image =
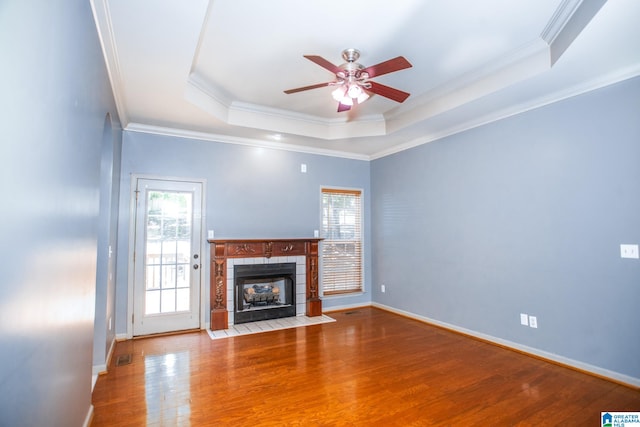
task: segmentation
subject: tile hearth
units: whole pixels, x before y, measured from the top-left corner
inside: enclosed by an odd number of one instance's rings
[[[207,331],[212,340],[251,334],[259,333],[291,328],[307,326],[331,322],[335,322],[336,320],[326,315],[311,317],[303,316],[298,316],[246,323],[237,325],[232,325],[229,329],[212,331],[207,329]]]

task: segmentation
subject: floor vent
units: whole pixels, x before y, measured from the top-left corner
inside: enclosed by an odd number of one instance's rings
[[[117,356],[116,361],[116,366],[121,366],[126,365],[131,363],[132,359],[132,355],[130,354],[125,354]]]
[[[359,314],[360,312],[356,310],[357,311],[351,311],[345,312],[345,315]]]

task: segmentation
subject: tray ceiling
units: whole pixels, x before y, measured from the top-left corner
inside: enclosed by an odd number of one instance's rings
[[[92,0],[94,12],[122,124],[125,129],[232,143],[272,147],[355,158],[373,159],[640,74],[640,2],[633,0],[525,0],[447,1],[399,0],[394,2],[348,1],[301,2],[294,0]],[[402,55],[414,66],[373,79],[378,82],[412,94],[402,105],[377,95],[347,112],[337,113],[330,86],[288,95],[283,90],[334,80],[332,73],[306,59],[302,55],[318,55],[337,65],[343,63],[341,52],[348,47],[361,50],[360,64],[368,66]]]

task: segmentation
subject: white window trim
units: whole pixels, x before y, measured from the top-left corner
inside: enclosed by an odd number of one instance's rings
[[[326,299],[330,299],[356,297],[366,294],[365,271],[365,230],[364,226],[365,222],[365,189],[356,187],[346,187],[326,185],[321,185],[319,195],[319,223],[320,237],[322,238],[323,211],[322,194],[323,190],[352,191],[360,191],[360,197],[361,208],[360,225],[361,236],[360,273],[360,280],[361,286],[360,290],[347,293],[324,295],[323,279],[324,265],[324,259],[322,251],[320,249],[319,258],[320,262],[319,295]]]

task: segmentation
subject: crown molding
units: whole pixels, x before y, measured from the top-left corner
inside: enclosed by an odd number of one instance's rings
[[[184,93],[184,99],[209,114],[222,121],[228,124],[228,113],[231,100],[228,96],[215,89],[216,86],[207,82],[197,73],[192,71],[187,80]]]
[[[543,30],[540,36],[547,44],[551,45],[553,42],[568,24],[571,18],[582,2],[582,0],[563,0],[558,7]]]
[[[227,124],[329,140],[377,136],[383,136],[447,111],[515,83],[538,74],[549,69],[549,46],[540,38],[536,38],[527,44],[473,71],[455,78],[427,93],[393,109],[385,115],[375,115],[348,122],[344,119],[327,120],[316,116],[295,113],[287,110],[277,109],[254,104],[232,101],[230,96],[221,92],[215,85],[207,81],[195,70],[190,74],[185,91],[185,99]]]
[[[482,116],[466,121],[433,134],[415,139],[387,150],[383,150],[370,155],[371,160],[378,159],[450,136],[513,116],[570,98],[584,94],[630,79],[640,76],[640,64],[634,66],[569,87],[522,103],[488,113]]]
[[[453,79],[429,92],[395,109],[389,114],[385,115],[390,133],[447,111],[549,70],[600,9],[607,0],[563,0],[545,27],[540,37],[500,58],[494,60],[477,69]]]
[[[588,82],[575,85],[514,106],[494,111],[443,130],[437,133],[420,137],[386,150],[382,150],[370,155],[360,154],[335,150],[328,150],[292,144],[274,142],[256,139],[235,137],[221,134],[194,131],[177,128],[148,125],[140,123],[130,123],[123,129],[127,131],[199,140],[289,151],[359,160],[370,161],[378,159],[422,145],[519,114],[618,83],[636,77],[640,77],[640,64],[592,80]]]
[[[360,154],[335,150],[330,150],[285,143],[268,141],[257,139],[236,137],[227,135],[195,131],[177,128],[143,124],[134,122],[127,125],[125,131],[151,134],[197,140],[240,145],[296,152],[326,156],[369,161],[371,156]]]
[[[548,46],[541,38],[536,38],[523,46],[472,71],[454,78],[421,96],[409,101],[404,105],[394,110],[392,114],[386,116],[388,131],[390,133],[451,110],[464,104],[470,102],[546,71],[550,68],[548,57]]]
[[[198,72],[198,57],[204,33],[201,33],[184,97],[195,105],[227,124],[328,140],[389,135],[394,132],[448,111],[499,90],[549,70],[554,63],[599,10],[606,0],[562,0],[542,32],[541,36],[514,50],[485,64],[481,67],[457,77],[376,117],[363,118],[348,122],[341,119],[328,120],[323,118],[265,106],[234,101],[232,95],[224,93],[214,83],[207,81]],[[210,7],[206,15],[208,20],[211,11]]]
[[[185,99],[213,117],[233,126],[253,127],[269,131],[329,140],[383,136],[452,110],[468,102],[478,99],[550,69],[601,8],[607,0],[561,0],[560,4],[538,38],[525,45],[470,72],[448,81],[424,94],[410,99],[381,115],[367,116],[355,121],[325,118],[235,101],[220,88],[205,79],[197,72],[197,60],[200,51],[202,34],[198,42],[190,73],[186,79]],[[322,149],[255,138],[246,138],[129,122],[122,70],[118,58],[118,48],[111,19],[110,0],[90,0],[99,39],[101,44],[119,118],[123,130],[235,144],[362,160],[377,159],[530,110],[622,81],[640,75],[640,65],[631,67],[512,106],[483,114],[440,130],[436,133],[421,136],[398,146],[369,155]],[[209,1],[205,22],[214,1]]]
[[[337,119],[324,119],[317,116],[297,113],[291,111],[231,100],[230,96],[220,91],[217,86],[205,80],[198,72],[192,71],[187,81],[184,94],[186,100],[218,119],[230,125],[249,127],[271,131],[298,135],[329,140],[348,138],[380,136],[386,134],[386,124],[383,115],[371,115],[352,121],[347,121],[346,117]]]
[[[374,115],[347,122],[346,117],[332,120],[324,120],[314,116],[294,113],[290,111],[271,108],[247,103],[233,102],[229,112],[229,125],[246,126],[272,131],[330,140],[350,138],[368,137],[386,135],[386,124],[382,115]]]
[[[124,96],[125,91],[122,86],[121,74],[111,16],[108,0],[91,0],[90,2],[97,30],[97,34],[101,44],[107,70],[112,89],[114,99],[120,122],[125,126],[128,122],[128,113]]]
[[[540,36],[550,47],[550,59],[551,65],[555,64],[560,57],[573,42],[580,33],[597,13],[607,0],[563,0],[546,26],[543,30]]]

